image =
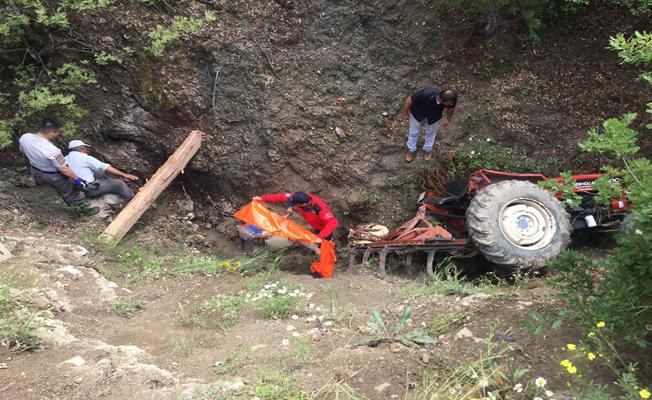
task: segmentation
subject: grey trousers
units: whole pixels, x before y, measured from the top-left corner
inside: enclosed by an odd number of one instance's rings
[[[38,182],[48,185],[54,188],[63,199],[66,204],[70,206],[80,204],[85,202],[85,194],[76,188],[73,181],[67,177],[57,172],[53,173],[47,173],[33,168],[30,168],[32,174]]]
[[[113,193],[118,195],[127,200],[130,200],[134,195],[133,191],[127,186],[125,182],[119,179],[109,179],[104,178],[100,179],[97,179],[91,183],[89,185],[86,195],[91,198],[96,197],[109,193]]]

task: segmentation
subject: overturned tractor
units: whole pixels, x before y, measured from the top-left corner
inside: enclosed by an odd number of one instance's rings
[[[624,195],[605,206],[596,202],[594,182],[602,175],[598,174],[575,175],[571,177],[575,184],[573,191],[583,199],[577,207],[568,207],[561,201],[559,193],[552,193],[538,186],[539,182],[553,180],[564,183],[563,177],[549,178],[541,174],[520,174],[486,170],[478,170],[469,179],[450,183],[442,197],[425,191],[419,198],[419,210],[414,218],[375,241],[354,246],[349,256],[349,265],[356,265],[359,255],[365,263],[372,254],[378,254],[380,271],[385,274],[386,255],[393,253],[406,256],[406,264],[411,266],[413,253],[424,251],[427,255],[426,267],[429,274],[433,275],[433,261],[437,252],[445,252],[452,255],[469,256],[479,252],[491,262],[501,265],[530,268],[543,267],[547,261],[556,257],[569,245],[572,231],[586,229],[606,231],[616,229],[622,224],[630,209],[630,204]]]

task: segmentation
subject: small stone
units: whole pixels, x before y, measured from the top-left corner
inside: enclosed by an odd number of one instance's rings
[[[386,116],[390,115],[386,112],[382,112],[382,116],[386,117]]]
[[[374,387],[375,388],[373,389],[379,393],[381,393],[391,386],[391,384],[386,382],[384,383],[383,383]]]
[[[83,380],[83,377],[79,377],[73,381],[75,382],[73,383],[77,384],[81,384]]]
[[[67,265],[56,270],[60,272],[70,275],[73,279],[77,279],[84,275],[83,274],[83,273],[71,265]]]
[[[455,340],[458,340],[466,338],[472,338],[474,337],[473,333],[467,328],[465,327],[458,331],[455,336]]]
[[[86,363],[84,359],[80,356],[76,356],[63,362],[61,363],[64,364],[71,364],[77,367],[83,366]]]
[[[426,364],[429,363],[430,359],[430,354],[426,352],[422,353],[422,362]]]
[[[8,367],[6,363],[0,363],[0,369],[8,369]]]

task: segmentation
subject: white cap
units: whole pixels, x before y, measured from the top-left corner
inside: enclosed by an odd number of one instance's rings
[[[91,147],[90,145],[85,143],[81,140],[73,140],[69,142],[68,148],[71,149],[83,146],[87,147]]]

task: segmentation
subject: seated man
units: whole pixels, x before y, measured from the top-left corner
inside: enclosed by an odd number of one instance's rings
[[[89,215],[97,214],[100,208],[90,207],[85,195],[86,185],[82,178],[75,174],[66,163],[61,151],[51,142],[62,134],[61,125],[55,119],[44,119],[36,133],[26,133],[20,137],[20,151],[24,153],[29,161],[31,173],[39,183],[44,183],[54,188],[67,205],[77,207],[81,213]]]
[[[328,240],[332,240],[334,232],[339,225],[339,223],[324,201],[315,195],[302,192],[296,192],[292,193],[268,194],[261,197],[257,196],[252,199],[256,201],[285,203],[288,208],[288,213],[292,212],[292,205],[296,206],[297,210],[304,220],[309,224],[320,239]]]
[[[86,193],[86,197],[97,197],[104,194],[114,193],[129,201],[134,195],[133,191],[120,179],[115,179],[103,178],[95,179],[95,173],[102,177],[107,172],[111,174],[131,180],[138,180],[138,177],[121,171],[106,163],[102,162],[88,154],[91,146],[80,140],[72,140],[69,144],[70,153],[64,158],[71,170],[89,184]]]

